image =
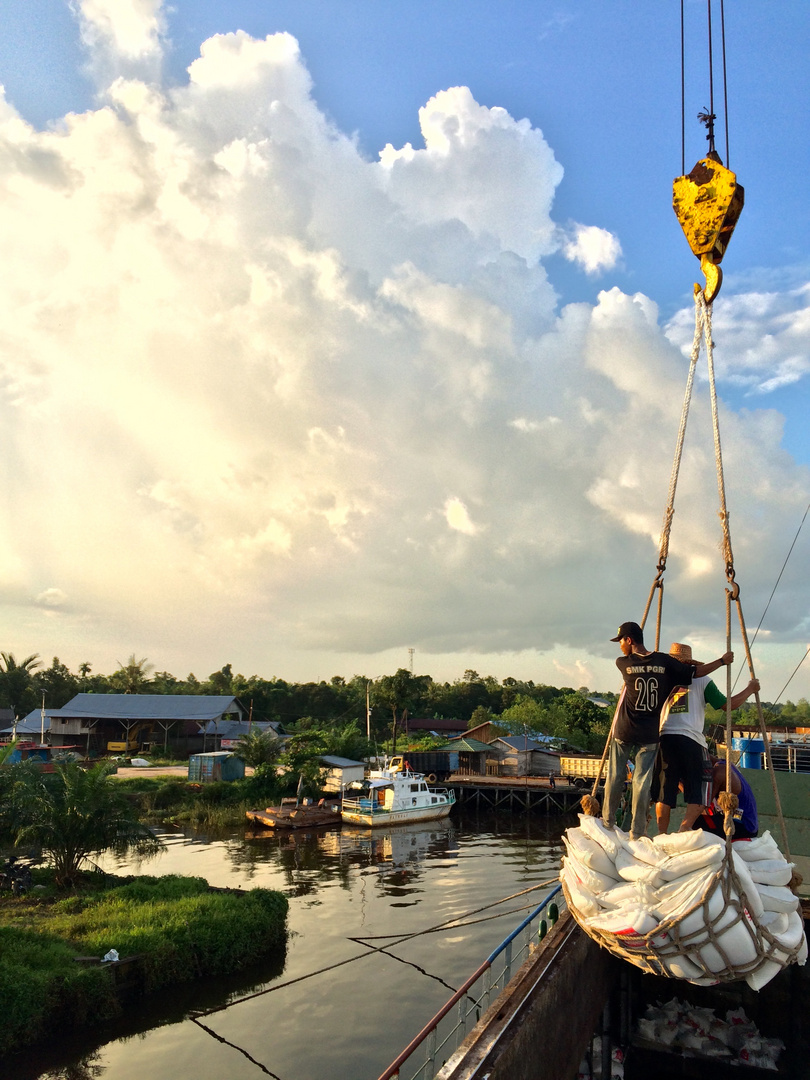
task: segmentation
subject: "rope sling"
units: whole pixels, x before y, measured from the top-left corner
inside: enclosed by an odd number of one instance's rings
[[[727,664],[726,707],[726,788],[717,799],[724,816],[725,848],[721,863],[693,904],[675,918],[664,920],[646,934],[600,929],[577,908],[577,900],[564,872],[561,879],[570,910],[583,929],[603,947],[648,972],[682,978],[684,958],[700,970],[688,981],[713,983],[747,978],[770,978],[780,968],[804,959],[806,948],[803,933],[791,948],[751,914],[752,898],[745,895],[754,883],[742,881],[732,853],[737,796],[731,792],[731,667]],[[723,539],[722,546],[726,579],[726,651],[731,649],[732,604],[736,605],[743,644],[751,679],[755,674],[734,566],[724,478],[714,368],[711,318],[712,308],[699,286],[695,286],[695,335],[662,528],[656,570],[640,625],[644,629],[657,590],[655,650],[659,650],[665,574],[677,484],[696,367],[703,344],[707,356],[715,455]],[[758,690],[755,699],[785,856],[790,863],[789,844]],[[620,696],[591,795],[582,798],[584,815],[600,816],[597,792],[622,700]],[[741,926],[746,936],[745,961],[733,958],[727,949],[731,933]],[[795,894],[802,878],[794,872],[789,886]],[[707,966],[706,955],[712,956],[712,964]],[[700,912],[703,918],[689,918]]]

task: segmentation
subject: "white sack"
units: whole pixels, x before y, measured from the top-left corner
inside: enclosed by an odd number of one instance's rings
[[[775,886],[785,886],[789,885],[792,875],[794,864],[788,862],[783,858],[777,859],[767,859],[752,861],[744,860],[754,882]]]
[[[614,861],[608,855],[602,846],[584,833],[581,828],[567,830],[563,837],[567,849],[576,856],[579,861],[597,872],[617,880],[619,876],[616,870]]]
[[[573,872],[569,871],[566,858],[563,858],[561,875],[564,879],[573,905],[585,917],[596,915],[601,910],[594,895],[582,886]]]
[[[731,853],[734,870],[737,875],[743,893],[743,897],[747,904],[750,914],[756,919],[763,913],[764,907],[763,901],[760,897],[760,891],[762,887],[756,885],[751,878],[747,863],[737,855],[732,845]]]
[[[772,961],[765,961],[762,966],[752,973],[746,976],[745,980],[752,989],[756,991],[760,990],[778,974],[784,969],[781,965]]]
[[[659,869],[664,880],[669,881],[709,868],[718,869],[723,859],[724,849],[722,845],[706,845],[706,846],[669,856],[666,861]]]
[[[693,830],[685,832],[678,832],[671,834],[658,834],[653,839],[653,844],[669,856],[708,846],[725,843],[720,838],[704,830]]]
[[[738,911],[730,906],[714,924],[717,945],[710,941],[699,950],[699,956],[705,968],[714,973],[719,973],[729,967],[737,969],[756,963],[758,955],[756,929],[749,917],[744,914],[738,919]]]
[[[702,897],[710,881],[716,875],[716,870],[710,867],[699,873],[679,878],[660,886],[656,891],[656,896],[659,908],[662,912],[666,912],[666,918],[675,918],[689,911]]]
[[[770,832],[766,831],[762,836],[746,840],[738,840],[733,842],[733,850],[748,862],[763,859],[769,859],[784,858]]]
[[[661,962],[669,973],[674,977],[690,981],[695,981],[704,978],[703,973],[699,967],[685,956],[674,956],[670,957],[662,958]]]
[[[586,815],[579,815],[581,830],[589,837],[597,842],[614,862],[619,850],[623,850],[629,839],[618,829],[608,830],[604,825],[601,819]]]
[[[760,885],[757,890],[764,910],[790,913],[797,910],[799,903],[798,899],[787,887]]]
[[[620,850],[616,858],[616,868],[619,874],[624,880],[644,883],[654,888],[661,884],[663,879],[659,870],[646,863],[638,862],[629,850]]]
[[[654,844],[651,838],[645,836],[635,840],[631,839],[627,841],[627,851],[638,861],[657,867],[666,861],[667,853],[662,850]]]
[[[789,914],[785,912],[763,911],[763,914],[759,917],[758,922],[761,927],[765,928],[772,934],[777,936],[783,934],[788,930],[789,922]]]
[[[655,930],[659,923],[657,916],[645,908],[638,908],[632,911],[624,910],[612,912],[603,912],[587,920],[590,926],[615,935],[619,937],[626,936],[645,936]],[[660,940],[654,943],[660,946],[664,944],[667,939],[663,935]],[[628,942],[627,947],[633,947]]]
[[[788,928],[785,932],[775,935],[780,945],[784,947],[787,952],[791,952],[798,947],[804,936],[804,922],[801,914],[797,911],[793,911],[788,916],[789,923]]]
[[[601,874],[582,863],[570,850],[566,860],[567,867],[588,890],[597,897],[602,893],[608,890],[616,884],[616,878]]]
[[[635,908],[644,905],[648,902],[648,895],[642,895],[649,892],[641,883],[623,883],[617,885],[600,895],[599,900],[602,905],[617,908]]]

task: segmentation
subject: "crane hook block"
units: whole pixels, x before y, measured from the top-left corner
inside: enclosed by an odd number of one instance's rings
[[[700,260],[706,283],[704,294],[707,303],[711,303],[719,291],[722,280],[722,272],[719,267],[744,204],[744,188],[736,182],[736,174],[725,167],[717,154],[712,151],[697,163],[688,175],[677,177],[673,184],[673,207],[692,251]]]

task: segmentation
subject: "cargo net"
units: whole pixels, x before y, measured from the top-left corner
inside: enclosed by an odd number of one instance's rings
[[[580,826],[565,833],[566,854],[562,862],[561,881],[570,911],[583,930],[603,947],[645,971],[702,985],[743,979],[757,991],[790,963],[805,964],[808,952],[799,900],[789,887],[793,870],[768,832],[755,839],[729,842],[701,830],[633,840],[619,829],[607,829],[599,818],[581,815]]]

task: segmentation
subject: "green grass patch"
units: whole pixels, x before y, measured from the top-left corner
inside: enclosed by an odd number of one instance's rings
[[[275,804],[280,798],[278,783],[274,777],[256,776],[229,782],[214,782],[202,784],[189,784],[184,778],[136,776],[118,780],[121,789],[135,804],[144,820],[154,823],[169,821],[190,824],[206,828],[221,828],[245,824],[245,810]]]
[[[114,1015],[119,1007],[107,969],[76,963],[75,956],[102,957],[112,948],[123,958],[139,955],[144,992],[205,975],[228,974],[254,961],[285,940],[288,901],[281,893],[257,888],[241,894],[210,891],[204,879],[178,876],[153,877],[143,876],[94,892],[86,891],[52,900],[43,894],[0,903],[0,1043],[1,1054],[36,1040],[46,1028],[65,1023],[77,1025]]]
[[[68,943],[39,932],[0,925],[0,1014],[4,1018],[0,1027],[0,1053],[6,1053],[35,1041],[51,1028],[57,1026],[78,1026],[112,1017],[121,1011],[108,973],[99,967],[86,967],[76,962],[77,950]]]

